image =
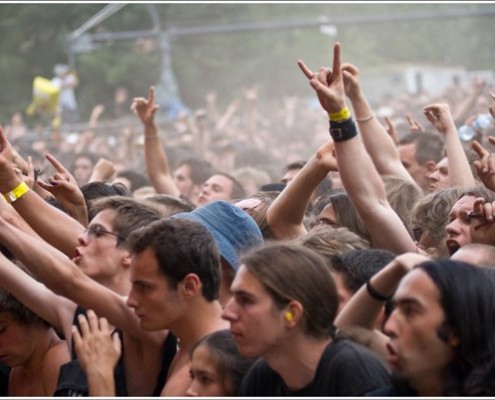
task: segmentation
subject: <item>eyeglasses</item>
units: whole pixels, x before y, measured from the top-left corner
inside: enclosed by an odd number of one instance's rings
[[[125,241],[125,238],[115,233],[109,231],[105,229],[102,225],[96,224],[94,224],[87,228],[84,232],[88,234],[88,236],[90,236],[95,238],[99,238],[105,235],[110,235],[115,237],[120,241]]]

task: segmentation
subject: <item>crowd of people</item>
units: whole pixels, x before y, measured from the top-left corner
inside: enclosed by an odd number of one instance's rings
[[[345,396],[495,396],[495,152],[495,95],[488,84],[476,81],[467,89],[454,84],[439,98],[403,96],[390,104],[370,104],[362,88],[357,66],[342,62],[346,54],[336,42],[330,67],[313,68],[300,59],[297,64],[319,106],[288,97],[279,108],[261,107],[256,89],[246,90],[244,102],[234,101],[221,113],[214,93],[207,94],[205,108],[166,124],[157,122],[160,109],[152,86],[146,96],[132,98],[125,131],[100,133],[98,120],[105,108],[94,107],[87,129],[78,133],[58,132],[47,138],[42,133],[31,136],[18,113],[0,133],[0,314],[0,394],[4,396],[210,396],[214,397]],[[467,126],[475,133],[465,141],[458,132]],[[491,126],[476,123],[488,115]],[[394,112],[379,115],[385,105]]]

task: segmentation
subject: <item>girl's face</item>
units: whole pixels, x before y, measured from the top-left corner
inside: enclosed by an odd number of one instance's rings
[[[187,396],[202,397],[210,397],[230,396],[234,395],[225,386],[225,380],[218,370],[218,363],[211,350],[207,345],[200,345],[193,351],[191,362],[190,373],[192,381],[187,391]]]

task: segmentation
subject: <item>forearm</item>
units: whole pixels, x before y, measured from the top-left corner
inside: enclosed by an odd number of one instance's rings
[[[180,193],[172,178],[168,162],[167,156],[160,141],[156,124],[153,123],[145,125],[144,140],[144,149],[147,173],[157,193],[169,194],[175,196],[179,196]]]
[[[475,179],[456,129],[454,125],[445,133],[445,142],[448,161],[449,175],[449,180],[450,186],[472,187],[476,184]]]
[[[52,206],[31,190],[20,198],[11,203],[14,208],[25,221],[30,225],[33,230],[49,243],[60,250],[68,256],[73,256],[75,247],[78,245],[78,238],[84,230],[84,227],[77,221],[68,215]]]
[[[374,328],[376,320],[381,312],[384,304],[384,302],[372,296],[364,284],[351,298],[342,310],[338,315],[335,321],[335,327],[342,328],[352,326],[360,326],[370,330]],[[400,281],[406,272],[398,262],[394,259],[390,263],[371,278],[369,283],[374,290],[385,297],[391,297],[395,291]]]
[[[319,155],[317,154],[312,157],[291,182],[280,194],[269,207],[267,211],[267,221],[270,228],[278,239],[285,239],[306,233],[303,223],[304,216],[312,194],[320,182],[325,178],[330,170],[318,161]]]
[[[73,280],[73,273],[78,269],[68,257],[43,240],[31,236],[12,225],[3,222],[0,231],[0,241],[11,251],[14,256],[26,266],[35,277],[49,288],[58,294],[64,295],[70,293],[72,286],[70,282]]]
[[[410,182],[415,183],[413,179],[403,165],[400,159],[399,153],[395,144],[375,115],[364,94],[362,93],[350,98],[356,119],[356,123],[362,136],[363,142],[367,151],[371,158],[379,174],[397,176],[402,178]]]
[[[0,279],[2,283],[2,287],[7,288],[12,295],[28,308],[46,321],[58,331],[67,334],[67,328],[71,326],[72,316],[70,315],[71,307],[71,302],[53,293],[44,285],[22,270],[10,260],[0,253]],[[75,304],[72,308],[75,309]]]
[[[339,172],[344,186],[358,213],[364,222],[370,234],[374,247],[382,247],[397,253],[409,251],[416,251],[416,247],[406,228],[387,200],[384,185],[376,169],[359,136],[345,141],[335,143]]]
[[[88,214],[86,204],[84,203],[85,204],[77,205],[70,205],[64,206],[68,214],[69,215],[83,226],[87,227],[89,222],[88,219]]]

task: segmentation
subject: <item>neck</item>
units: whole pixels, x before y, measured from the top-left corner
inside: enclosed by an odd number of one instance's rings
[[[229,328],[229,323],[221,318],[222,308],[219,301],[207,302],[203,298],[197,299],[196,303],[188,314],[169,329],[179,340],[181,349],[189,349],[201,338],[213,332]]]
[[[274,369],[282,378],[286,386],[292,391],[298,390],[304,388],[314,380],[317,368],[325,349],[331,341],[331,339],[322,339],[310,338],[300,332],[299,334],[289,339],[289,343],[285,343],[280,348],[275,350],[273,354],[263,356],[272,369]],[[286,350],[290,347],[290,351]]]
[[[440,376],[430,376],[418,382],[411,383],[411,387],[413,387],[417,392],[418,396],[426,396],[430,397],[437,396],[443,396],[443,390],[445,382]]]
[[[125,271],[123,271],[118,274],[107,279],[98,279],[97,281],[105,287],[122,296],[128,296],[131,290],[132,285],[129,274]]]

